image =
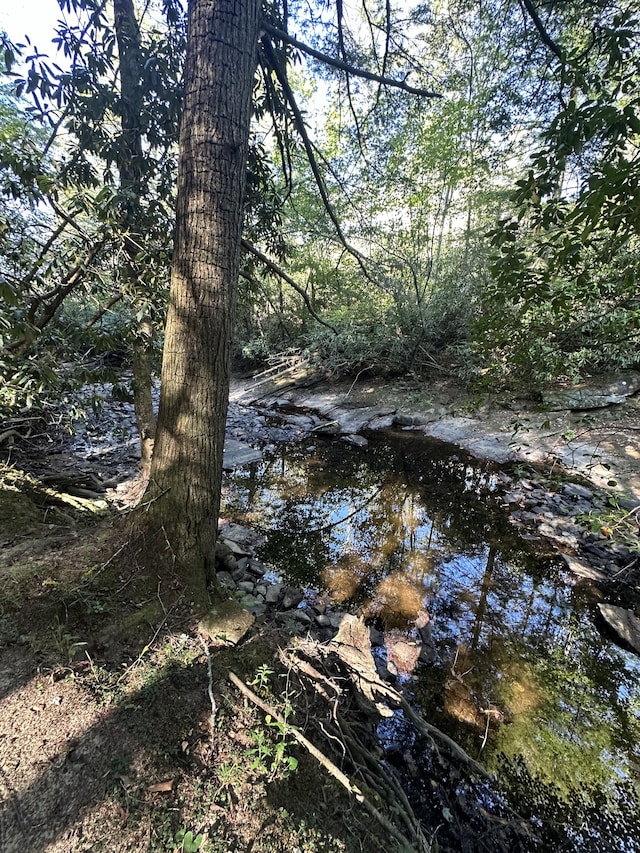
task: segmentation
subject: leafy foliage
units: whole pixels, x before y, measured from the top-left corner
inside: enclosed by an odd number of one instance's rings
[[[479,328],[485,348],[493,354],[493,365],[503,372],[521,371],[538,382],[562,374],[574,377],[583,372],[637,364],[640,329],[639,202],[638,198],[640,121],[637,114],[640,103],[639,24],[629,11],[612,14],[610,21],[589,21],[587,7],[580,32],[593,25],[591,40],[585,49],[581,40],[558,64],[562,84],[559,109],[540,138],[540,147],[532,157],[528,176],[519,182],[513,198],[518,213],[501,221],[490,236],[496,253],[492,265],[493,281],[484,291],[484,319]]]

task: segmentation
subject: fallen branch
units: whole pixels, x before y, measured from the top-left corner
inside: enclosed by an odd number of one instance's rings
[[[290,735],[314,757],[349,793],[353,795],[390,835],[411,851],[415,846],[366,798],[362,792],[345,774],[296,728],[291,726],[277,711],[259,697],[230,670],[227,676],[231,682],[241,693],[266,714],[278,722],[286,733]],[[429,853],[430,848],[424,842],[419,845],[424,853]]]

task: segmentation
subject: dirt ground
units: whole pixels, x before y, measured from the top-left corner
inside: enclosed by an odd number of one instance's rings
[[[261,686],[269,701],[280,707],[289,699],[270,687],[279,647],[290,640],[266,625],[236,649],[216,648],[208,656],[189,608],[177,589],[161,585],[132,562],[125,566],[117,557],[122,544],[121,520],[102,500],[72,498],[16,473],[17,464],[0,470],[0,850],[4,853],[66,853],[72,851],[256,851],[380,851],[397,849],[389,835],[305,752],[289,742],[281,749],[282,733],[266,724],[263,713],[243,700],[225,676],[231,667],[246,683]],[[623,405],[586,413],[543,412],[534,400],[475,397],[445,381],[370,383],[363,376],[353,383],[301,385],[288,376],[268,386],[237,381],[231,398],[239,403],[285,396],[309,407],[386,408],[422,417],[425,432],[489,458],[558,466],[620,494],[626,501],[640,503],[639,451],[640,403],[637,394]],[[64,471],[74,468],[73,455],[64,454]]]

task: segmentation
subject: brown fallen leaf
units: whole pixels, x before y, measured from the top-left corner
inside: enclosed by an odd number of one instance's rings
[[[147,793],[158,793],[171,792],[173,788],[174,783],[175,779],[172,779],[157,783],[156,783],[147,787]]]

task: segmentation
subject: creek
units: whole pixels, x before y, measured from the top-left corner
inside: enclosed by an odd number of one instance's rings
[[[440,444],[412,434],[374,433],[366,447],[348,447],[342,442],[313,439],[273,448],[260,461],[227,475],[223,498],[225,515],[231,520],[261,530],[267,538],[258,556],[284,581],[306,591],[301,606],[320,627],[325,608],[361,613],[372,626],[374,655],[381,674],[397,683],[428,719],[453,738],[496,777],[496,786],[469,787],[452,780],[461,814],[467,797],[489,808],[503,797],[542,834],[543,849],[579,851],[640,851],[636,787],[640,765],[640,659],[613,643],[598,621],[596,605],[605,591],[610,602],[620,593],[574,576],[532,537],[519,535],[508,522],[500,492],[500,471]],[[413,801],[428,815],[438,813],[438,780],[443,771],[397,712],[377,728],[386,759],[403,773]],[[460,818],[445,808],[442,823],[453,822]]]

